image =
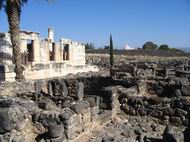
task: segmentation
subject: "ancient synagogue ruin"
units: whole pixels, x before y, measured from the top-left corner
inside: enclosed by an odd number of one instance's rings
[[[95,66],[85,65],[85,45],[81,43],[73,41],[69,39],[61,38],[59,42],[56,43],[54,40],[54,32],[53,28],[48,28],[48,38],[42,39],[37,32],[22,31],[20,34],[20,46],[21,50],[23,67],[24,71],[24,76],[28,79],[42,79],[56,77],[64,76],[70,73],[75,74],[80,72],[99,71]],[[15,76],[14,69],[14,65],[12,62],[12,48],[9,33],[0,33],[0,61],[4,64],[0,66],[0,81],[14,81]]]

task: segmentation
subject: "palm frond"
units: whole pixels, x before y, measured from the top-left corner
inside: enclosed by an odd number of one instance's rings
[[[0,10],[3,6],[3,2],[4,1],[0,0]]]
[[[28,0],[12,0],[12,3],[16,4],[18,6],[22,6],[28,2]]]
[[[22,5],[27,4],[28,0],[19,0],[21,1],[20,4]]]
[[[5,0],[0,0],[0,11],[3,7],[4,9],[5,3],[4,5]]]

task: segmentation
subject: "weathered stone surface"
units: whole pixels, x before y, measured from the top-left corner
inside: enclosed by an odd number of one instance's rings
[[[84,126],[88,126],[91,122],[91,113],[90,108],[86,110],[82,115],[82,121],[84,125]]]
[[[38,110],[39,109],[37,104],[33,101],[20,101],[19,104],[21,107],[25,108],[28,112],[32,114]]]
[[[84,93],[84,84],[81,82],[79,82],[77,86],[77,99],[81,101],[82,99],[83,101]]]
[[[130,106],[128,114],[134,116],[137,114],[135,109],[131,107]]]
[[[91,107],[91,115],[95,115],[99,113],[100,112],[99,107],[100,106],[93,106],[95,107]]]
[[[68,142],[66,138],[66,136],[67,135],[63,134],[59,137],[55,138],[51,138],[50,141],[51,142]]]
[[[99,116],[101,121],[101,123],[109,122],[107,121],[111,120],[112,115],[111,111],[106,111],[102,112]]]
[[[33,122],[37,122],[41,123],[44,127],[48,127],[52,125],[56,125],[54,124],[60,123],[60,121],[59,116],[58,118],[59,113],[55,111],[44,111],[42,112],[38,112],[34,114],[32,120],[33,118]]]
[[[52,138],[57,138],[63,135],[64,130],[64,126],[61,124],[52,124],[54,125],[50,125],[48,128],[48,133],[51,139]]]
[[[91,120],[92,122],[96,121],[99,122],[100,120],[100,118],[98,114],[91,116]]]
[[[71,110],[72,109],[78,114],[79,114],[83,113],[86,109],[90,108],[90,103],[87,101],[81,101],[71,106]]]
[[[165,108],[163,111],[163,115],[173,116],[175,112],[174,111],[172,108],[168,107],[169,108]]]
[[[138,114],[142,116],[145,116],[147,114],[147,110],[145,108],[141,108],[138,110]]]
[[[78,114],[78,115],[72,110],[68,108],[65,108],[60,115],[60,118],[63,123],[68,126],[74,126],[82,122],[81,114]]]
[[[96,98],[95,97],[87,96],[89,97],[85,97],[84,100],[89,102],[90,103],[90,107],[93,107],[97,105],[96,102]],[[98,104],[98,106],[99,106],[99,105]]]
[[[182,109],[176,109],[175,114],[177,115],[175,116],[181,117],[185,116],[189,113],[188,112]]]
[[[183,96],[190,96],[190,85],[183,85],[181,89]]]
[[[55,103],[50,99],[46,98],[41,100],[38,102],[39,109],[40,108],[46,110],[54,109],[56,107]]]
[[[27,140],[22,136],[15,136],[12,138],[12,142],[26,142]]]
[[[173,128],[171,126],[167,126],[164,131],[163,136],[163,142],[183,142],[184,140],[184,139],[182,134],[178,134],[174,132]]]
[[[173,117],[173,116],[170,118],[170,122],[174,124],[178,125],[182,124],[181,119],[180,117]]]
[[[62,96],[67,96],[68,95],[68,91],[65,81],[63,81],[65,80],[61,81],[60,92],[62,92]]]
[[[8,108],[0,108],[0,133],[3,134],[7,132],[9,132],[15,128],[16,128],[17,125],[23,121],[24,121],[25,117],[24,113],[23,108],[16,106]]]
[[[44,91],[46,90],[43,90],[43,83],[45,83],[41,80],[37,80],[34,84],[36,93],[40,93]]]
[[[109,136],[105,136],[104,138],[103,136],[102,142],[113,142],[114,140],[114,138]]]
[[[83,124],[76,124],[78,125],[66,127],[65,130],[65,131],[67,138],[71,140],[75,138],[84,131],[84,127]]]

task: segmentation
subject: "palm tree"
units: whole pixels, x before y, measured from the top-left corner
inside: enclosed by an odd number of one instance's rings
[[[16,79],[18,81],[24,80],[23,70],[24,70],[22,63],[21,57],[20,42],[20,18],[21,14],[22,6],[28,2],[28,0],[0,0],[0,9],[4,8],[6,12],[8,20],[10,33],[10,38],[12,43],[13,51],[13,63],[15,64],[15,68],[14,70],[16,74],[15,80]],[[48,1],[50,0],[46,0]]]
[[[15,80],[19,81],[24,79],[23,70],[24,70],[22,64],[21,56],[20,43],[20,21],[21,9],[24,4],[27,3],[28,0],[0,0],[0,4],[1,8],[4,8],[6,12],[8,20],[10,33],[10,38],[12,43],[13,51],[13,63],[15,64],[15,68],[14,70],[16,74]]]

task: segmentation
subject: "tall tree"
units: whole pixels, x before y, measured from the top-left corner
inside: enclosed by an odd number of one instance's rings
[[[14,70],[16,74],[15,80],[19,81],[24,79],[23,71],[25,69],[23,68],[21,56],[20,43],[20,19],[22,6],[28,2],[28,0],[0,0],[0,9],[4,8],[6,12],[8,20],[10,33],[10,37],[12,45],[13,51],[13,63],[15,64],[15,68]]]
[[[113,48],[113,44],[112,35],[110,35],[110,76],[113,76],[113,69],[114,61]]]
[[[113,66],[114,62],[113,49],[113,44],[112,35],[110,35],[110,66]]]
[[[14,70],[16,74],[16,75],[15,79],[19,81],[24,79],[23,70],[22,62],[21,58],[20,41],[20,21],[21,9],[24,4],[27,3],[28,0],[0,0],[0,4],[1,8],[4,8],[6,12],[9,25],[11,44],[12,42],[13,54],[13,63],[15,64],[15,68]]]

